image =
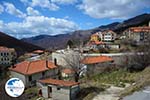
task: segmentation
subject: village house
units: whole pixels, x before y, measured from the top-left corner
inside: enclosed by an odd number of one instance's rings
[[[79,91],[80,90],[79,83],[71,81],[58,80],[56,79],[46,78],[48,79],[39,80],[37,84],[40,84],[42,93],[42,96],[45,98],[52,98],[52,100],[77,100],[76,97],[76,95]]]
[[[101,41],[107,42],[111,42],[115,40],[116,38],[116,33],[111,30],[106,30],[102,32],[98,32],[99,36]]]
[[[95,33],[91,35],[89,42],[86,44],[86,48],[89,50],[100,51],[98,50],[103,50],[104,48],[113,49],[119,49],[120,47],[120,45],[118,44],[114,44],[113,42],[116,38],[116,33],[110,30],[106,30],[104,31],[100,31]]]
[[[100,67],[100,63],[102,65],[102,64],[105,65],[103,64],[110,66],[110,64],[112,64],[114,60],[110,57],[106,56],[89,56],[85,57],[82,61],[81,59],[81,63],[86,65],[87,67],[87,72],[90,73],[96,73]],[[103,67],[105,66],[102,66],[102,68]]]
[[[136,42],[142,42],[140,43],[144,42],[143,43],[147,41],[148,37],[148,36],[150,33],[150,27],[145,26],[143,27],[132,27],[124,31],[123,34],[126,38],[126,39],[130,39]]]
[[[96,34],[92,34],[90,38],[90,41],[95,41],[96,42],[100,40],[99,35],[98,33],[94,33]]]
[[[14,63],[15,63],[15,61],[17,57],[17,55],[14,48],[9,48],[2,46],[0,46],[0,65],[3,66],[9,66]]]
[[[57,78],[58,76],[58,70],[57,66],[52,63],[52,62],[45,60],[37,60],[35,61],[24,61],[15,65],[10,67],[9,69],[11,74],[11,77],[16,77],[22,80],[24,83],[26,87],[33,86],[35,85],[37,80],[50,77],[51,78]]]
[[[101,48],[104,48],[105,47],[105,43],[101,41],[100,40],[99,34],[97,33],[93,34],[92,34],[90,38],[90,40],[86,45],[86,49],[91,50],[97,50]]]
[[[70,64],[69,64],[71,60],[74,61],[78,60],[79,58],[79,54],[80,56],[79,52],[69,49],[65,49],[67,50],[58,50],[52,53],[52,61],[57,65],[64,67],[70,67]]]

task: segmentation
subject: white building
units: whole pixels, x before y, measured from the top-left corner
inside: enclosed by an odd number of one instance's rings
[[[102,32],[98,32],[99,36],[101,40],[102,41],[111,42],[109,41],[114,41],[116,38],[116,33],[110,30],[106,30]]]
[[[69,66],[69,63],[73,62],[74,64],[74,62],[79,63],[81,56],[79,52],[69,49],[70,50],[58,50],[52,53],[52,61],[57,65],[59,65],[65,67]]]

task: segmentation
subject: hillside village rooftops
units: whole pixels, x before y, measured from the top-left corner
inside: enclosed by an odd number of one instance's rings
[[[81,62],[81,63],[86,64],[95,64],[97,63],[110,62],[114,60],[110,57],[106,56],[88,56],[90,57],[85,57]]]
[[[10,67],[9,70],[13,71],[27,75],[29,75],[40,72],[45,71],[51,69],[57,68],[57,66],[53,65],[55,64],[49,61],[43,60],[37,60],[35,61],[24,61],[15,65]]]
[[[96,33],[95,33],[90,36],[100,36]]]
[[[33,51],[33,53],[44,53],[44,51],[42,50],[37,50]]]
[[[0,46],[0,51],[15,51],[15,49],[11,48],[3,47],[5,46]]]
[[[72,86],[79,85],[79,83],[78,82],[68,81],[60,80],[48,78],[47,79],[39,80],[39,82],[47,84],[49,84],[61,86],[71,87]]]
[[[115,34],[115,32],[111,30],[106,30],[100,33],[105,34],[109,32]]]
[[[133,27],[129,28],[130,31],[137,32],[150,32],[150,27],[144,26],[146,27]]]

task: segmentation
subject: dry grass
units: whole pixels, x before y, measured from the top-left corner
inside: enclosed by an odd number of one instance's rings
[[[137,73],[135,81],[135,84],[130,86],[130,87],[127,88],[119,95],[124,96],[125,96],[133,93],[134,92],[139,90],[143,88],[148,85],[150,85],[150,67],[145,68],[142,72]]]

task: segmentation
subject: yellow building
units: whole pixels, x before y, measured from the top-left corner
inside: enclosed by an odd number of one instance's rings
[[[17,56],[15,50],[16,49],[11,48],[3,47],[5,46],[0,46],[0,66],[8,66],[12,64],[16,58]]]
[[[95,42],[99,41],[99,36],[96,32],[95,34],[92,34],[91,37],[90,41],[94,41]]]

